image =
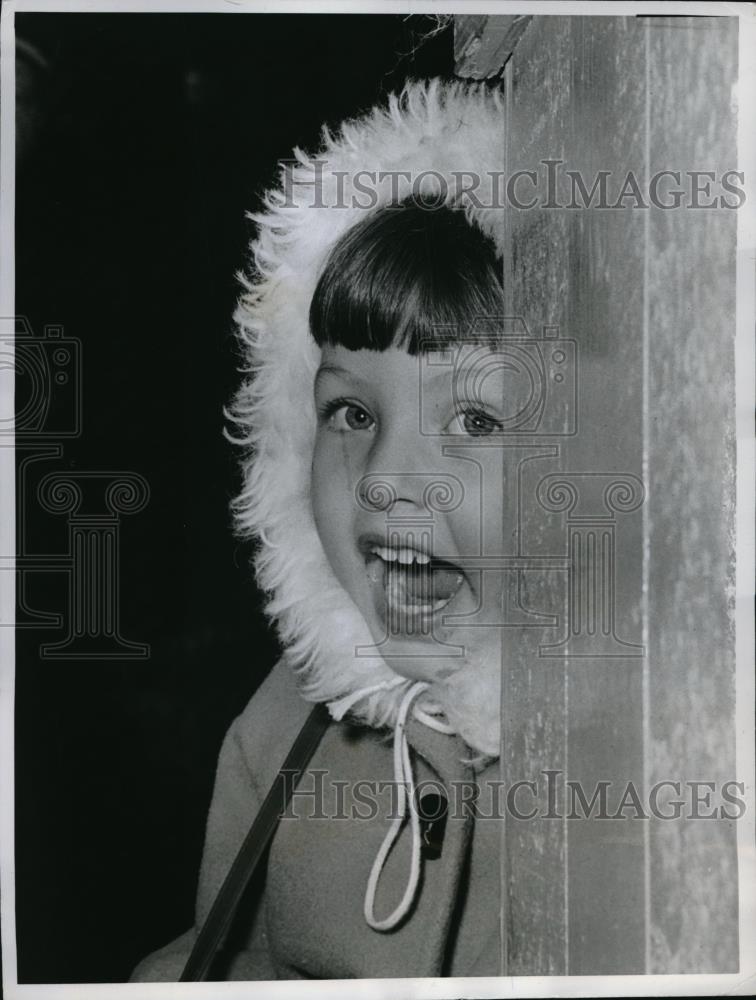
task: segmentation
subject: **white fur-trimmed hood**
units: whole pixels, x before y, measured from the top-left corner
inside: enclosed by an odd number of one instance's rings
[[[444,195],[502,247],[503,210],[489,207],[492,177],[500,175],[504,156],[503,111],[500,95],[484,86],[436,81],[408,84],[401,94],[361,118],[345,123],[337,136],[323,131],[323,146],[311,157],[295,149],[296,166],[282,167],[280,187],[265,194],[263,211],[250,215],[258,230],[251,248],[253,272],[241,278],[245,288],[235,316],[247,357],[245,380],[228,414],[236,426],[232,439],[245,447],[243,490],[233,506],[240,534],[258,539],[254,564],[259,584],[267,596],[266,612],[274,621],[305,700],[327,703],[336,718],[349,711],[352,717],[374,727],[393,723],[399,702],[411,681],[399,677],[380,656],[354,658],[354,648],[374,645],[363,616],[333,575],[317,533],[310,505],[310,472],[316,425],[313,383],[321,352],[309,333],[309,308],[320,272],[332,247],[348,229],[371,212],[392,202],[392,183],[374,183],[366,196],[364,170],[377,177],[405,170],[417,184],[415,195]],[[467,676],[466,686],[451,680],[433,686],[426,694],[474,749],[494,755],[498,752],[498,713],[489,694],[469,690],[474,677]],[[487,180],[471,197],[462,193],[473,175]],[[498,667],[490,664],[475,683],[488,683]]]

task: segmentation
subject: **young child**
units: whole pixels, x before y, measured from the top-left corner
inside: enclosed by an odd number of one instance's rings
[[[503,154],[503,114],[497,94],[484,86],[412,82],[384,108],[348,123],[312,159],[296,150],[296,166],[283,165],[280,189],[269,192],[255,221],[254,266],[236,315],[249,360],[247,379],[231,411],[248,454],[236,512],[240,529],[258,540],[254,567],[286,652],[228,733],[220,755],[199,883],[196,922],[200,928],[258,809],[314,702],[326,704],[333,720],[272,839],[263,887],[246,902],[213,978],[252,979],[425,977],[500,974],[499,823],[474,819],[470,791],[498,778],[502,573],[482,572],[480,557],[500,553],[511,530],[503,504],[504,459],[497,438],[507,419],[505,371],[487,362],[502,308],[503,211],[495,201]],[[135,980],[177,980],[196,935],[194,930],[140,964]],[[423,822],[421,802],[434,803],[436,823]]]

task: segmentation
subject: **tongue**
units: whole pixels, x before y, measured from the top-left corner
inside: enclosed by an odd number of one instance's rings
[[[395,592],[403,603],[421,605],[432,604],[438,601],[448,601],[458,589],[461,581],[461,575],[459,571],[443,564],[418,566],[414,563],[408,566],[398,563],[390,563],[390,585],[396,588]]]

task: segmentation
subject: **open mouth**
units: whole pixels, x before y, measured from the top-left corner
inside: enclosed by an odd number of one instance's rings
[[[432,619],[450,604],[463,585],[465,577],[461,569],[448,561],[435,558],[426,552],[407,546],[386,546],[373,542],[363,546],[368,576],[371,582],[377,612],[382,619],[390,624],[390,631],[404,632],[429,631]]]

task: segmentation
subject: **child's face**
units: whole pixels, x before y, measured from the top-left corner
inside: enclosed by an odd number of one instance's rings
[[[325,347],[315,383],[315,401],[319,416],[312,470],[312,505],[318,532],[334,573],[359,608],[385,660],[398,674],[430,681],[458,671],[468,662],[499,655],[505,574],[499,569],[483,573],[464,559],[512,552],[513,523],[504,501],[504,454],[497,422],[506,418],[503,402],[509,395],[505,373],[486,363],[486,349],[470,345],[453,345],[450,352],[414,357],[395,347],[384,352]],[[464,649],[450,658],[450,644]]]

